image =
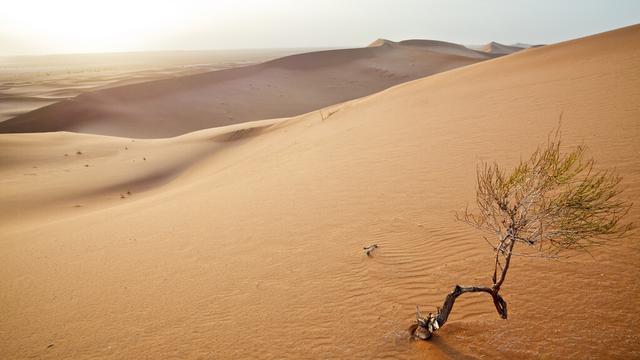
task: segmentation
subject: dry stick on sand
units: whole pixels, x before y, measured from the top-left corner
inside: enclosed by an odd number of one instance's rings
[[[331,111],[329,110],[327,115],[324,114],[322,110],[319,110],[321,117],[322,121],[326,120],[327,119],[333,115],[333,114],[337,113],[340,109],[335,109],[337,110]]]
[[[364,249],[364,253],[368,256],[372,256],[370,255],[376,248],[377,250],[378,246],[377,244],[375,244],[362,248]]]
[[[417,321],[409,330],[415,338],[427,340],[441,327],[445,325],[457,298],[464,293],[481,292],[490,295],[500,318],[507,319],[507,304],[500,293],[513,256],[536,256],[555,259],[563,250],[586,250],[591,246],[601,244],[606,240],[625,236],[632,224],[622,224],[622,220],[632,205],[619,199],[622,191],[620,187],[621,177],[609,171],[598,171],[594,169],[595,160],[582,158],[586,149],[580,146],[566,154],[561,154],[559,129],[552,135],[545,146],[540,146],[527,161],[523,161],[510,173],[506,173],[496,164],[484,164],[477,169],[477,212],[471,212],[467,209],[461,214],[456,214],[457,219],[489,235],[495,242],[485,239],[492,247],[495,253],[494,269],[491,286],[456,286],[445,298],[443,305],[436,312],[423,316],[418,308],[416,314]],[[527,245],[528,253],[517,253],[513,251],[516,244]]]

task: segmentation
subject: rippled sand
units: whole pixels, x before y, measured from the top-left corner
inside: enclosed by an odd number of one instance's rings
[[[212,358],[503,358],[507,359],[572,358],[640,358],[640,281],[640,242],[637,234],[561,261],[527,258],[514,259],[501,293],[509,304],[510,319],[501,321],[487,295],[461,296],[447,323],[431,342],[410,342],[406,330],[413,321],[416,303],[426,312],[438,306],[454,284],[485,285],[490,281],[493,252],[478,233],[454,221],[452,211],[462,209],[474,199],[476,165],[493,160],[509,167],[530,154],[557,125],[561,112],[564,146],[587,145],[600,166],[616,169],[624,178],[625,198],[635,203],[628,220],[640,222],[640,47],[640,25],[572,41],[528,50],[406,83],[370,96],[326,108],[324,117],[318,110],[298,117],[260,121],[198,131],[172,138],[146,140],[62,132],[0,135],[0,333],[0,358],[16,358],[135,358],[207,359]],[[372,257],[363,255],[362,246],[379,244]]]

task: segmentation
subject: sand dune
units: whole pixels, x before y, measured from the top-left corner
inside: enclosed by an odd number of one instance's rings
[[[289,119],[262,121],[200,131],[169,139],[139,140],[69,133],[11,134],[0,136],[0,183],[1,229],[0,274],[0,357],[5,358],[454,358],[477,357],[504,358],[639,358],[640,338],[633,324],[640,322],[638,280],[640,253],[637,236],[561,262],[518,257],[502,290],[510,308],[510,320],[499,320],[489,299],[481,295],[460,298],[446,327],[430,342],[410,343],[405,330],[412,320],[416,303],[424,309],[438,305],[454,283],[487,284],[492,263],[490,250],[478,234],[455,222],[451,213],[473,200],[475,168],[480,160],[496,160],[509,166],[532,151],[557,124],[560,112],[566,146],[585,143],[599,162],[622,173],[629,200],[640,204],[640,61],[640,49],[628,45],[640,42],[640,25],[581,39],[535,49],[399,85],[383,92],[325,109],[328,119],[315,112]],[[380,246],[370,259],[361,253],[362,246],[375,243]],[[635,205],[629,218],[640,221],[640,208]]]
[[[0,122],[51,104],[77,96],[81,94],[105,88],[208,72],[258,63],[303,51],[303,49],[272,49],[266,50],[177,51],[92,54],[70,54],[0,57]]]
[[[387,47],[410,47],[426,49],[448,55],[454,55],[484,60],[489,58],[486,53],[468,48],[462,45],[446,42],[434,40],[415,39],[405,40],[399,42],[395,42],[384,39],[378,39],[369,45],[369,47],[378,47],[382,46]]]
[[[523,50],[523,46],[507,45],[502,44],[495,42],[491,42],[483,46],[479,49],[483,52],[495,55],[504,55],[511,54],[515,52]]]
[[[523,49],[539,47],[544,46],[545,45],[539,44],[535,44],[523,43],[520,42],[516,43],[508,45],[510,47],[515,47]]]
[[[129,137],[150,138],[174,136],[201,129],[263,119],[294,116],[337,103],[371,94],[397,84],[494,57],[495,56],[468,49],[460,45],[436,41],[412,41],[396,43],[382,40],[381,45],[364,48],[323,51],[289,56],[257,65],[109,89],[82,95],[74,99],[54,104],[0,123],[0,132],[8,133],[23,132],[70,131]]]

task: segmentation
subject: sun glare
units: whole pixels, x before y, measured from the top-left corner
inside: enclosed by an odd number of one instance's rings
[[[162,38],[181,27],[188,25],[189,21],[184,11],[174,2],[167,2],[147,0],[140,1],[113,0],[108,2],[100,1],[66,0],[58,1],[41,1],[28,0],[9,2],[3,5],[3,14],[0,14],[0,30],[17,37],[33,51],[42,53],[53,52],[93,52],[126,51],[144,49],[147,45],[161,42]]]

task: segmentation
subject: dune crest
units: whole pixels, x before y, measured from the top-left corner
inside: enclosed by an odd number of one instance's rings
[[[147,138],[171,137],[201,129],[258,120],[293,116],[371,94],[397,84],[495,57],[495,55],[475,51],[456,44],[437,41],[413,40],[396,43],[386,40],[380,40],[373,43],[380,45],[361,48],[312,52],[289,56],[255,65],[100,90],[35,110],[0,123],[1,133],[69,131],[126,137]]]
[[[491,42],[481,47],[481,51],[487,53],[497,55],[505,55],[513,53],[524,49],[522,47],[506,45],[495,42]]]

